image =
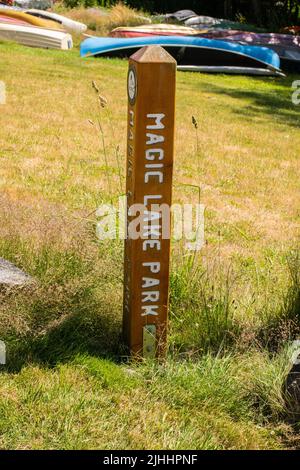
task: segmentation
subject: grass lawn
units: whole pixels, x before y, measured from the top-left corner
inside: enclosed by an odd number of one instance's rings
[[[126,138],[126,85],[127,63],[121,60],[80,59],[77,49],[71,52],[37,50],[0,42],[0,79],[6,83],[7,104],[0,107],[0,254],[37,278],[37,286],[29,292],[21,291],[12,296],[0,291],[0,336],[7,344],[9,364],[1,369],[0,394],[0,449],[85,449],[90,448],[117,449],[274,449],[299,447],[296,425],[289,424],[281,389],[289,367],[290,343],[299,333],[299,307],[300,263],[299,253],[300,107],[291,103],[291,85],[296,75],[281,79],[181,73],[177,77],[177,117],[174,183],[174,202],[197,202],[198,192],[189,184],[201,185],[201,202],[205,204],[206,244],[195,260],[179,241],[172,244],[172,260],[169,350],[166,364],[134,363],[121,359],[127,354],[120,340],[122,309],[122,269],[123,245],[121,241],[99,242],[96,237],[96,208],[124,193]],[[107,104],[100,112],[92,81],[96,82]],[[99,118],[103,130],[104,144],[96,127]],[[192,125],[192,115],[198,121],[198,131]],[[122,175],[118,170],[117,154],[121,163]],[[105,163],[104,146],[109,166]]]

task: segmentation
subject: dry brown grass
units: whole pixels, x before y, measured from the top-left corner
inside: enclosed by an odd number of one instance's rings
[[[96,32],[98,35],[105,36],[113,29],[120,26],[134,26],[144,24],[149,22],[150,18],[146,16],[143,12],[140,12],[121,3],[119,3],[108,10],[92,8],[94,9],[77,8],[63,12],[65,15],[77,21],[82,22],[88,26],[88,33]]]
[[[265,276],[265,257],[271,262],[269,268],[280,281],[285,272],[281,268],[280,254],[296,244],[299,234],[299,168],[298,151],[300,147],[299,120],[296,107],[291,104],[289,91],[293,77],[276,81],[265,79],[214,76],[178,73],[174,202],[192,202],[197,200],[197,193],[181,183],[201,184],[201,201],[206,205],[206,248],[203,254],[207,257],[226,259],[249,272],[253,282]],[[90,83],[95,79],[108,104],[101,116],[109,162],[110,179],[114,188],[120,188],[115,151],[119,144],[124,176],[126,143],[126,62],[111,60],[82,60],[76,57],[77,52],[67,54],[26,49],[18,49],[18,64],[8,46],[2,49],[3,78],[7,83],[8,101],[1,116],[1,160],[0,173],[2,192],[6,199],[31,205],[40,200],[56,207],[57,219],[66,210],[86,216],[100,204],[117,196],[120,190],[108,195],[108,182],[99,132],[88,121],[97,122],[98,110],[95,94]],[[197,117],[199,124],[199,155],[195,157],[196,137],[191,120],[192,114]],[[200,163],[200,174],[197,176],[197,158]]]

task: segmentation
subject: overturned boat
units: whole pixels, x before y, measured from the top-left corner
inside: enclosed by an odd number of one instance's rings
[[[148,45],[159,45],[163,47],[176,59],[178,66],[183,66],[214,67],[215,72],[219,71],[224,73],[224,67],[230,67],[232,74],[236,68],[239,74],[243,68],[246,74],[253,74],[255,70],[260,69],[260,75],[264,69],[266,75],[282,75],[280,68],[280,59],[276,52],[267,48],[256,46],[249,46],[231,42],[196,37],[166,36],[158,36],[154,37],[147,37],[126,39],[116,38],[103,38],[91,37],[82,42],[80,50],[82,57],[98,56],[119,57],[128,57],[141,48]]]
[[[109,35],[110,37],[127,38],[155,36],[195,36],[199,35],[199,31],[185,26],[170,24],[148,24],[150,25],[145,25],[130,27],[131,26],[118,27],[112,30]]]
[[[16,42],[27,46],[51,49],[58,49],[67,50],[73,48],[73,43],[71,35],[62,31],[55,30],[14,24],[0,23],[0,39],[3,39]]]
[[[204,28],[211,29],[218,29],[237,30],[245,31],[262,32],[266,31],[263,29],[249,24],[232,21],[226,19],[216,18],[204,16],[196,16],[186,20],[184,23],[186,26],[195,28],[200,30]]]
[[[242,45],[261,46],[269,48],[275,51],[279,56],[282,68],[287,70],[300,71],[300,36],[294,36],[286,34],[268,33],[262,33],[246,32],[238,30],[217,29],[215,30],[196,30],[192,28],[184,26],[171,24],[151,24],[132,27],[119,27],[112,30],[109,37],[128,38],[158,36],[186,36],[201,37],[209,39],[237,42]]]
[[[28,14],[34,17],[39,18],[43,20],[49,20],[58,23],[62,28],[71,33],[79,34],[83,33],[87,30],[87,26],[84,24],[61,15],[51,12],[34,9],[26,10],[26,14]]]
[[[9,9],[2,8],[2,5],[0,5],[0,13],[1,17],[9,19],[13,21],[21,21],[27,24],[32,26],[36,26],[41,28],[62,30],[63,29],[60,24],[52,20],[39,18],[28,14],[23,11],[19,10]]]
[[[263,46],[274,50],[280,57],[282,68],[289,70],[300,71],[300,36],[295,36],[288,34],[266,33],[259,33],[238,31],[222,30],[213,30],[201,33],[201,37],[204,37],[212,39],[220,39],[228,41],[237,42],[243,45]]]

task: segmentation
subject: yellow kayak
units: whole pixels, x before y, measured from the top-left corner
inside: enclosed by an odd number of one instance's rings
[[[28,14],[23,12],[14,10],[2,9],[0,7],[0,15],[3,17],[13,18],[20,21],[25,22],[33,26],[50,29],[59,30],[63,30],[63,27],[58,23],[54,21],[42,19]]]

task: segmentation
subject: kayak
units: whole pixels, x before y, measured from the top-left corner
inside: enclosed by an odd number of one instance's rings
[[[196,37],[182,36],[156,36],[154,37],[130,38],[103,38],[91,37],[83,41],[80,48],[81,57],[101,56],[116,57],[128,57],[141,48],[148,45],[159,45],[165,48],[177,61],[178,65],[210,66],[260,68],[268,70],[267,75],[272,71],[274,75],[281,75],[279,55],[270,49],[258,46],[254,46],[242,45],[238,43]]]
[[[72,48],[73,44],[71,35],[65,32],[51,29],[40,28],[33,26],[14,25],[12,24],[0,23],[0,39],[3,39],[16,42],[28,46],[51,49],[60,49],[67,50]]]
[[[153,24],[134,27],[119,27],[114,29],[110,34],[111,37],[120,37],[125,38],[142,37],[163,35],[186,36],[201,37],[211,39],[237,42],[243,45],[253,45],[266,47],[275,51],[280,57],[282,68],[296,71],[300,69],[300,36],[294,36],[286,34],[268,33],[262,33],[246,32],[238,30],[227,30],[223,29],[209,30],[198,30],[180,25],[162,24]]]
[[[286,34],[268,33],[258,33],[238,31],[219,30],[212,31],[201,33],[201,37],[204,37],[212,39],[221,39],[225,41],[236,42],[243,45],[263,46],[272,49],[279,55],[282,67],[284,69],[296,71],[300,71],[300,36],[295,36]]]
[[[190,10],[180,10],[173,13],[167,14],[163,16],[167,19],[174,20],[175,20],[179,22],[183,22],[189,19],[190,18],[197,16],[197,15],[194,11]]]
[[[204,25],[211,27],[212,26],[220,23],[221,21],[219,19],[207,16],[201,16],[195,15],[197,16],[194,16],[185,20],[185,25],[190,26],[197,27],[197,29],[199,25],[203,26]]]
[[[127,38],[139,37],[156,36],[160,35],[161,36],[167,35],[168,36],[195,36],[199,35],[199,31],[195,30],[194,28],[190,28],[185,26],[169,24],[152,24],[148,25],[145,25],[133,27],[118,27],[112,30],[109,35],[110,37]]]
[[[282,66],[283,70],[286,70],[291,72],[300,73],[300,48],[270,44],[264,46],[271,49],[277,53],[280,59]]]
[[[291,46],[300,47],[300,36],[294,36],[289,34],[267,33],[262,33],[246,32],[238,30],[210,30],[212,31],[200,32],[201,36],[212,39],[226,39],[244,42],[254,45],[270,45]]]
[[[189,28],[185,26],[170,24],[158,23],[160,24],[153,24],[138,26],[121,26],[112,30],[109,34],[110,37],[117,38],[135,38],[147,36],[198,36],[200,31],[197,31],[193,28]],[[208,30],[204,30],[204,32]]]
[[[84,24],[73,20],[64,16],[51,12],[34,9],[26,10],[26,13],[34,17],[39,18],[45,20],[50,20],[55,22],[62,26],[66,31],[79,34],[83,33],[87,30],[87,26]]]
[[[253,25],[231,21],[224,19],[214,18],[202,16],[197,16],[186,20],[184,24],[189,27],[192,27],[196,29],[204,29],[202,28],[216,29],[239,30],[243,31],[264,32],[265,30],[261,28],[257,27]]]
[[[8,9],[2,8],[0,5],[0,15],[8,18],[12,18],[23,21],[24,22],[28,24],[28,25],[35,26],[42,28],[62,30],[61,25],[54,21],[37,18],[22,11]]]

